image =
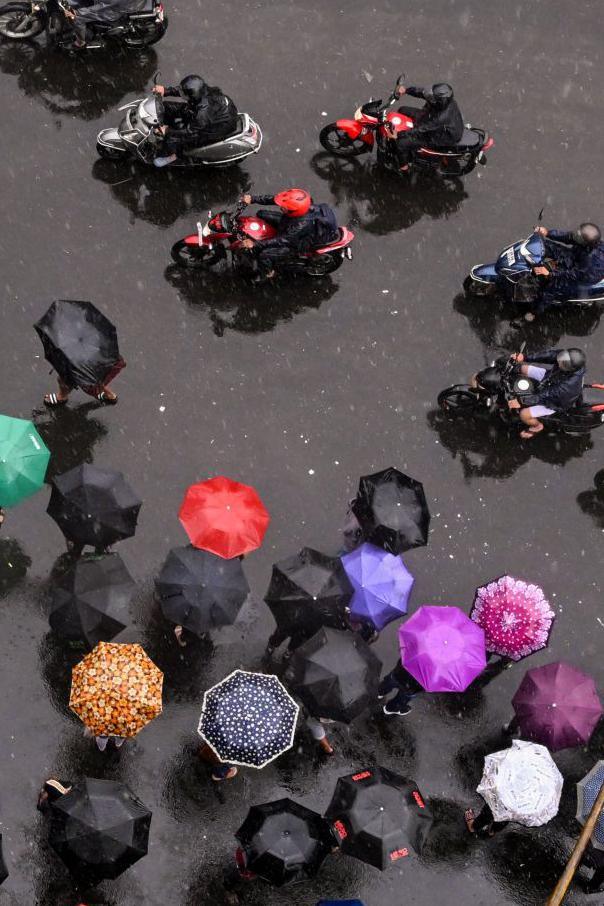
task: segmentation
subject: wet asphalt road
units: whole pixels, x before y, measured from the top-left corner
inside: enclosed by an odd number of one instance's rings
[[[0,610],[0,825],[11,876],[0,892],[1,906],[72,906],[80,900],[66,872],[45,843],[45,825],[34,809],[38,785],[51,771],[71,780],[86,775],[124,779],[153,811],[150,854],[115,882],[102,885],[86,901],[114,906],[190,906],[220,902],[220,880],[234,849],[233,835],[250,804],[289,795],[318,810],[326,807],[337,776],[375,761],[415,778],[439,821],[425,855],[382,874],[346,857],[328,860],[314,883],[281,891],[250,884],[244,903],[313,905],[319,896],[361,896],[366,904],[543,904],[576,835],[574,783],[604,752],[604,730],[597,731],[589,748],[555,756],[567,780],[560,816],[544,829],[514,828],[487,844],[468,841],[461,816],[481,775],[481,755],[500,747],[499,729],[525,668],[517,665],[481,692],[420,699],[410,718],[388,722],[377,714],[333,733],[338,755],[326,766],[302,732],[298,748],[261,772],[242,770],[235,781],[216,790],[193,756],[203,690],[237,666],[257,668],[272,621],[262,600],[273,561],[308,545],[336,553],[344,511],[359,475],[393,464],[423,480],[434,517],[430,545],[404,556],[416,579],[411,610],[426,602],[470,607],[475,586],[506,572],[543,584],[558,614],[549,650],[531,658],[531,667],[560,657],[587,668],[602,682],[601,558],[604,505],[593,484],[602,463],[604,432],[589,439],[540,438],[529,447],[512,445],[502,431],[446,424],[434,409],[439,389],[472,373],[495,349],[514,347],[518,333],[481,303],[470,306],[459,293],[467,269],[529,230],[543,204],[546,224],[565,226],[602,217],[601,18],[598,0],[495,3],[433,1],[429,3],[241,0],[233,4],[171,3],[169,34],[156,48],[137,58],[72,60],[37,49],[0,46],[3,129],[1,268],[2,282],[1,411],[35,419],[53,453],[50,475],[86,461],[123,470],[145,501],[137,535],[119,548],[139,586],[126,639],[139,639],[165,672],[165,713],[117,755],[99,755],[67,708],[70,665],[80,657],[48,636],[47,592],[50,573],[64,549],[60,532],[45,514],[47,490],[10,512],[0,540],[1,605]],[[324,284],[284,285],[277,291],[190,278],[169,268],[169,246],[210,209],[230,205],[248,186],[265,193],[293,183],[305,185],[356,230],[355,259]],[[238,624],[181,653],[153,603],[153,579],[170,547],[186,542],[175,513],[187,484],[221,472],[257,486],[273,517],[264,547],[244,563],[254,593]],[[374,171],[368,158],[346,167],[320,154],[319,127],[387,90],[402,69],[413,83],[452,80],[466,119],[490,129],[496,141],[488,166],[449,188],[430,181],[410,188]],[[239,170],[210,175],[143,171],[96,161],[95,133],[118,120],[117,104],[142,93],[158,67],[168,83],[195,69],[225,88],[265,129],[263,152]],[[80,394],[64,412],[40,412],[40,400],[53,383],[31,325],[54,298],[90,298],[116,323],[128,368],[115,383],[120,406],[104,410]],[[521,335],[533,346],[571,342],[587,349],[591,377],[604,379],[598,312],[551,318]],[[397,657],[393,627],[376,646],[388,670]],[[568,903],[589,902],[574,888]]]

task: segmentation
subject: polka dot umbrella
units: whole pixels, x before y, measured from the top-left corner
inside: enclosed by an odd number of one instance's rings
[[[199,734],[215,753],[221,761],[260,769],[292,747],[299,710],[298,706],[275,675],[267,675],[240,670],[236,670],[220,682],[205,692],[202,711],[198,728]]]
[[[600,760],[594,766],[590,772],[577,783],[577,809],[576,818],[582,825],[586,823],[604,782],[604,761]],[[591,842],[595,849],[604,851],[604,814],[601,813],[591,837]]]
[[[470,616],[485,632],[486,650],[517,661],[545,647],[548,642],[553,620],[555,615],[539,586],[506,575],[477,589],[476,596]]]

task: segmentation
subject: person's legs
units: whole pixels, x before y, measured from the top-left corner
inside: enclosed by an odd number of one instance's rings
[[[412,159],[414,154],[418,148],[423,145],[419,139],[406,134],[399,134],[395,142],[395,150],[398,163],[401,169],[406,169]]]
[[[392,715],[404,716],[411,712],[410,701],[414,696],[399,689],[395,696],[386,703],[382,708],[385,715]]]
[[[273,276],[277,268],[282,265],[291,258],[291,250],[287,247],[273,247],[266,249],[262,249],[262,242],[255,247],[258,270],[261,277],[269,277]]]
[[[532,439],[535,435],[539,433],[544,429],[544,424],[538,419],[554,414],[554,411],[544,406],[538,405],[521,409],[519,413],[521,422],[526,426],[526,430],[521,431],[520,436],[524,439]]]
[[[586,884],[585,889],[587,893],[598,893],[604,891],[604,867],[597,867],[592,876]]]
[[[98,748],[102,753],[106,750],[109,740],[109,736],[96,736],[95,741]]]
[[[309,716],[307,719],[307,725],[313,738],[324,752],[329,755],[335,754],[333,748],[329,742],[323,724],[318,720]]]
[[[49,393],[44,396],[44,404],[50,407],[65,404],[73,388],[67,384],[57,375],[58,393]]]
[[[289,636],[289,632],[278,626],[277,627],[268,640],[265,653],[270,656]]]
[[[392,671],[385,675],[381,681],[378,688],[378,697],[383,698],[391,692],[399,688],[399,686],[394,676],[394,671]]]

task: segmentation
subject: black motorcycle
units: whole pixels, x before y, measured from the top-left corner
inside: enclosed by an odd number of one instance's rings
[[[71,9],[65,0],[33,0],[26,2],[15,0],[0,7],[0,37],[15,42],[29,41],[45,33],[48,43],[52,46],[69,50],[73,49],[75,34],[65,13]],[[90,36],[83,50],[97,50],[112,42],[133,48],[143,48],[157,43],[165,34],[168,23],[161,0],[140,0],[137,11],[125,13],[119,20],[96,23],[89,28]]]
[[[508,402],[515,398],[522,404],[524,399],[535,392],[539,383],[521,374],[514,356],[496,361],[476,375],[475,385],[455,384],[442,391],[438,397],[438,405],[450,417],[475,417],[497,415],[508,424],[521,428],[518,411],[509,409]],[[544,425],[569,435],[586,434],[604,422],[604,384],[584,384],[582,396],[567,410],[548,416],[544,421]]]

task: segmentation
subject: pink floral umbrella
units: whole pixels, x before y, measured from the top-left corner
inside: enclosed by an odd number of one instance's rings
[[[553,620],[555,616],[540,587],[506,575],[478,589],[470,617],[485,631],[487,651],[515,660],[519,660],[547,646]]]

